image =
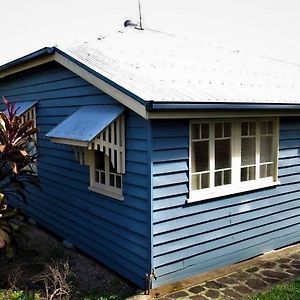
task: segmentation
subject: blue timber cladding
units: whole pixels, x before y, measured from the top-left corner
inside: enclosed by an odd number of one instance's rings
[[[94,257],[141,287],[144,287],[144,276],[150,269],[150,212],[150,179],[149,175],[150,161],[148,160],[149,130],[148,122],[132,112],[126,112],[126,173],[123,177],[123,183],[124,201],[114,200],[88,190],[89,182],[89,169],[76,161],[71,146],[55,144],[45,138],[45,134],[80,107],[85,105],[114,104],[118,102],[66,69],[55,63],[46,65],[0,81],[0,95],[6,96],[10,101],[15,102],[38,100],[37,109],[37,125],[40,130],[38,137],[38,175],[42,182],[43,192],[36,189],[30,189],[29,204],[24,207],[24,211],[35,219],[85,252]]]
[[[241,194],[194,203],[186,204],[188,196],[188,168],[189,122],[185,120],[167,121],[153,121],[153,258],[153,266],[158,279],[154,283],[154,287],[199,273],[250,258],[257,255],[292,243],[300,240],[300,121],[292,118],[280,118],[280,127],[279,179],[281,183],[278,187],[262,189]]]

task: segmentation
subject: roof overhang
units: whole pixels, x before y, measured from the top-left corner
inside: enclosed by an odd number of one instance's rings
[[[267,116],[274,115],[289,116],[293,115],[300,116],[300,104],[280,104],[263,102],[259,103],[228,103],[220,102],[216,103],[200,102],[175,102],[167,101],[161,102],[142,99],[120,85],[117,84],[111,80],[95,71],[56,47],[46,47],[15,60],[4,65],[0,66],[0,79],[31,68],[53,61],[57,62],[118,101],[125,106],[134,111],[146,119],[165,118],[186,118],[218,116],[224,116],[233,117],[239,115],[255,116],[260,115]]]
[[[4,65],[0,66],[0,79],[47,63],[53,61],[55,61],[87,81],[124,105],[137,113],[143,117],[148,118],[144,100],[136,96],[129,91],[118,85],[104,76],[96,72],[70,56],[64,52],[55,47],[46,47],[15,60]]]

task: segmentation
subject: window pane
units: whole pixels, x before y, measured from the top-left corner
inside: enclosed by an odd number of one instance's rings
[[[204,189],[209,187],[209,173],[206,173],[202,174],[192,175],[192,190],[197,190]]]
[[[229,122],[225,122],[224,125],[224,137],[231,137],[231,123]]]
[[[241,181],[247,181],[247,168],[242,168],[241,171]]]
[[[228,184],[232,183],[231,182],[231,170],[224,170],[226,171],[221,171],[215,172],[215,186],[220,186]]]
[[[191,155],[192,163],[192,172],[197,172],[204,171],[208,170],[209,166],[209,142],[207,141],[200,141],[196,142],[192,142],[192,151]]]
[[[260,168],[260,178],[264,178],[267,177],[267,165],[261,165]]]
[[[101,183],[104,184],[106,183],[105,174],[106,173],[102,172],[100,173]]]
[[[97,171],[95,171],[95,182],[99,182],[99,172]]]
[[[101,170],[105,170],[104,160],[105,154],[103,152],[99,151],[95,151],[95,169]]]
[[[255,180],[256,174],[256,167],[252,166],[254,167],[250,167],[248,168],[249,170],[249,180]]]
[[[202,123],[201,126],[201,138],[204,139],[209,138],[209,124],[207,123]]]
[[[251,136],[256,135],[256,122],[242,122],[241,125],[241,132],[242,136],[249,136],[249,135]]]
[[[273,137],[271,136],[261,136],[260,139],[260,162],[272,162],[272,157],[273,141]]]
[[[215,175],[215,186],[221,186],[222,184],[222,171],[218,172],[216,172]]]
[[[244,181],[255,180],[255,173],[256,167],[254,166],[250,167],[246,167],[241,169],[241,179],[242,183]]]
[[[223,123],[215,123],[215,137],[218,138],[224,137],[223,136]]]
[[[249,135],[256,135],[256,122],[249,122]]]
[[[113,187],[115,186],[115,176],[112,174],[110,174],[109,177],[109,185]]]
[[[192,190],[199,190],[200,188],[200,175],[192,175]]]
[[[267,175],[268,177],[273,176],[273,164],[268,164],[267,167]]]
[[[248,122],[242,122],[241,125],[241,132],[242,136],[248,136]]]
[[[267,133],[269,134],[273,134],[273,122],[272,121],[268,121],[267,124]]]
[[[241,145],[241,162],[242,166],[247,165],[255,164],[255,163],[256,157],[255,159],[256,153],[256,145],[255,138],[242,138]]]
[[[111,159],[109,156],[109,172],[116,173],[117,173],[117,159],[116,152],[115,150],[114,163],[114,168],[111,161]]]
[[[231,166],[231,140],[229,139],[225,139],[227,140],[216,140],[215,143],[215,168],[217,169],[230,168]]]
[[[200,124],[192,124],[192,139],[199,139],[200,137]]]
[[[261,122],[260,123],[260,134],[265,135],[263,134],[267,134],[267,121],[263,121]]]
[[[121,176],[117,176],[116,174],[116,186],[117,188],[121,188]]]
[[[202,189],[210,187],[209,186],[209,173],[204,173],[206,174],[201,174],[201,187]]]
[[[231,182],[231,170],[228,170],[224,171],[224,185],[232,183]]]
[[[207,123],[202,123],[200,124],[192,124],[192,139],[208,139],[209,137],[209,124]]]

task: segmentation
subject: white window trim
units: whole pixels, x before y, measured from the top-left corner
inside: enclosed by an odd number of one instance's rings
[[[280,184],[278,180],[278,168],[279,146],[279,117],[274,118],[247,118],[225,119],[211,119],[191,120],[189,128],[189,197],[187,200],[188,203],[212,199],[253,190],[274,186]],[[274,177],[270,177],[247,181],[220,186],[201,190],[196,190],[192,191],[192,182],[191,178],[192,162],[191,158],[192,140],[192,124],[208,122],[232,122],[232,151],[237,154],[240,149],[240,145],[236,146],[235,140],[240,144],[241,136],[236,125],[238,122],[257,121],[273,121],[275,126],[274,131],[274,149],[273,153],[274,169]],[[241,168],[240,155],[236,157],[232,154],[232,178],[240,176],[234,171]],[[209,140],[211,144],[211,137]],[[210,164],[212,163],[210,159]],[[210,172],[212,172],[211,168]]]
[[[126,116],[122,115],[107,127],[107,128],[97,135],[98,136],[89,143],[88,147],[73,146],[75,157],[81,164],[89,166],[90,180],[89,190],[118,200],[124,200],[123,193],[123,180],[122,176],[125,172],[125,117]],[[99,150],[104,153],[105,161],[105,175],[107,184],[101,184],[100,182],[96,182],[95,177],[95,156]],[[121,177],[121,188],[113,187],[109,185],[109,175],[114,173],[109,171],[109,167],[110,159],[113,165],[116,163],[117,175]]]
[[[90,183],[89,190],[119,200],[124,200],[123,193],[123,181],[122,174],[119,173],[118,175],[121,176],[121,188],[112,187],[108,184],[101,184],[100,182],[96,182],[95,177],[95,155],[97,155],[96,151],[88,151],[91,152],[92,157],[90,167]],[[104,153],[105,160],[104,164],[105,164],[105,176],[105,182],[109,183],[109,178],[110,174],[116,174],[109,171],[109,166],[110,160],[108,156]]]

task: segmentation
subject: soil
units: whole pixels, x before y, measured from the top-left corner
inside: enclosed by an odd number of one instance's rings
[[[104,266],[98,262],[75,249],[68,249],[64,247],[61,240],[44,229],[36,225],[27,225],[23,235],[25,238],[18,247],[18,251],[11,259],[7,259],[4,253],[0,253],[0,289],[7,289],[11,287],[24,290],[26,286],[30,285],[39,274],[47,274],[50,265],[54,263],[62,264],[68,261],[72,274],[67,280],[73,292],[70,298],[75,300],[80,299],[92,300],[93,299],[126,299],[135,294],[137,287]]]

